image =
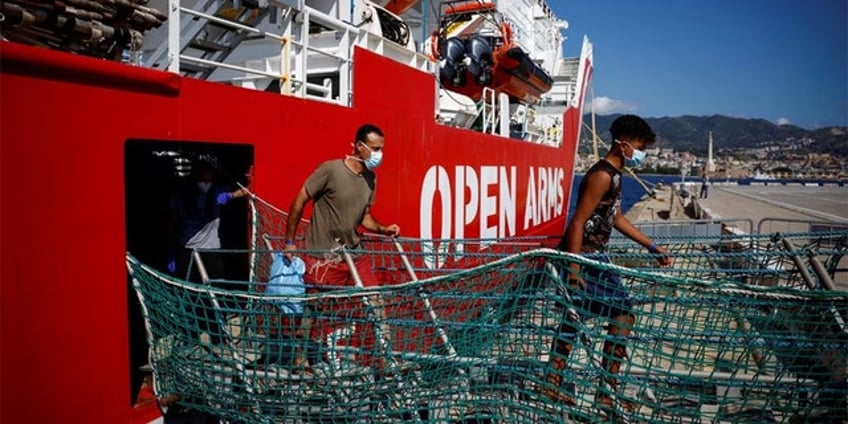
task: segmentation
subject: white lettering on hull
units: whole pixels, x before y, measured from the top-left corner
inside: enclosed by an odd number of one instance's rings
[[[563,181],[565,175],[563,168],[539,168],[537,173],[533,166],[529,170],[527,195],[525,201],[524,230],[547,222],[562,215],[564,211],[565,201]]]
[[[515,236],[517,231],[516,220],[518,215],[517,204],[520,200],[517,192],[519,172],[516,166],[482,166],[478,168],[463,165],[455,166],[452,181],[445,167],[437,165],[429,168],[425,174],[422,184],[420,202],[420,236],[425,241],[422,245],[426,265],[431,268],[438,268],[448,256],[451,241],[468,237],[491,239]],[[563,181],[565,173],[562,168],[541,168],[529,167],[527,175],[523,231],[563,216],[565,203]],[[452,253],[461,257],[464,247],[461,242],[456,242]],[[434,243],[433,238],[442,240]]]

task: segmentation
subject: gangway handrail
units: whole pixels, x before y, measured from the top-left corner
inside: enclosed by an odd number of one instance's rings
[[[745,235],[750,235],[754,227],[753,222],[750,218],[742,217],[720,217],[722,218],[702,219],[681,219],[659,220],[646,220],[632,221],[633,225],[639,228],[644,232],[647,228],[662,228],[666,229],[674,227],[691,227],[693,234],[702,226],[715,225],[721,225],[721,232],[726,234]],[[612,234],[612,238],[624,238],[616,229]],[[737,229],[740,231],[733,231]]]
[[[763,228],[766,223],[802,224],[806,224],[811,227],[816,225],[833,227],[841,229],[848,229],[848,222],[842,222],[818,220],[813,220],[797,219],[787,218],[767,217],[760,220],[757,225],[757,232],[761,234],[763,233]],[[809,230],[803,230],[808,232]]]

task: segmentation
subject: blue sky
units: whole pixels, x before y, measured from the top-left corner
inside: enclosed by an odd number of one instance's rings
[[[716,114],[745,118],[761,118],[776,123],[788,123],[810,129],[831,125],[848,126],[848,0],[547,0],[556,14],[569,22],[565,52],[567,56],[578,56],[583,34],[588,35],[594,46],[595,69],[593,87],[597,114],[634,113],[647,117],[693,115],[704,116]]]

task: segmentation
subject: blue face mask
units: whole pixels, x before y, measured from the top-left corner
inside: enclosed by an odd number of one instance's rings
[[[199,181],[198,183],[197,181],[197,186],[200,191],[205,194],[206,193],[211,189],[212,183],[213,182],[205,181]]]
[[[382,160],[383,152],[381,151],[375,151],[370,148],[366,143],[360,142],[370,153],[370,157],[368,159],[364,159],[363,162],[368,170],[372,170],[379,166]]]
[[[626,144],[631,147],[632,151],[632,156],[630,157],[624,156],[625,162],[625,166],[632,168],[636,168],[640,166],[644,160],[646,156],[646,152],[641,150],[636,149],[629,143],[616,140],[619,144]]]

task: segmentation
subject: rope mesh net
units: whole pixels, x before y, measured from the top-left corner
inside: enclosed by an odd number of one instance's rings
[[[676,260],[674,268],[655,268],[655,258],[636,245],[614,240],[607,255],[611,263],[543,248],[544,240],[531,238],[499,240],[421,240],[366,237],[358,250],[335,253],[367,254],[382,285],[375,288],[308,286],[304,295],[285,296],[265,294],[273,249],[279,249],[285,220],[281,212],[254,197],[254,249],[226,254],[251,255],[250,281],[209,280],[197,283],[176,279],[127,257],[133,284],[143,306],[157,395],[179,394],[183,405],[233,423],[380,422],[489,422],[508,423],[609,421],[624,422],[840,422],[846,420],[848,391],[848,291],[828,289],[844,282],[847,231],[776,235],[726,235],[661,239]],[[607,334],[608,319],[577,307],[573,297],[587,295],[569,286],[568,275],[573,271],[588,281],[601,272],[617,273],[633,301],[634,323],[627,337]],[[302,304],[302,314],[283,313],[276,305],[281,300]],[[557,338],[570,346],[568,356],[551,353]],[[572,329],[566,337],[560,327],[564,321]],[[609,300],[600,295],[594,301],[603,304]]]

